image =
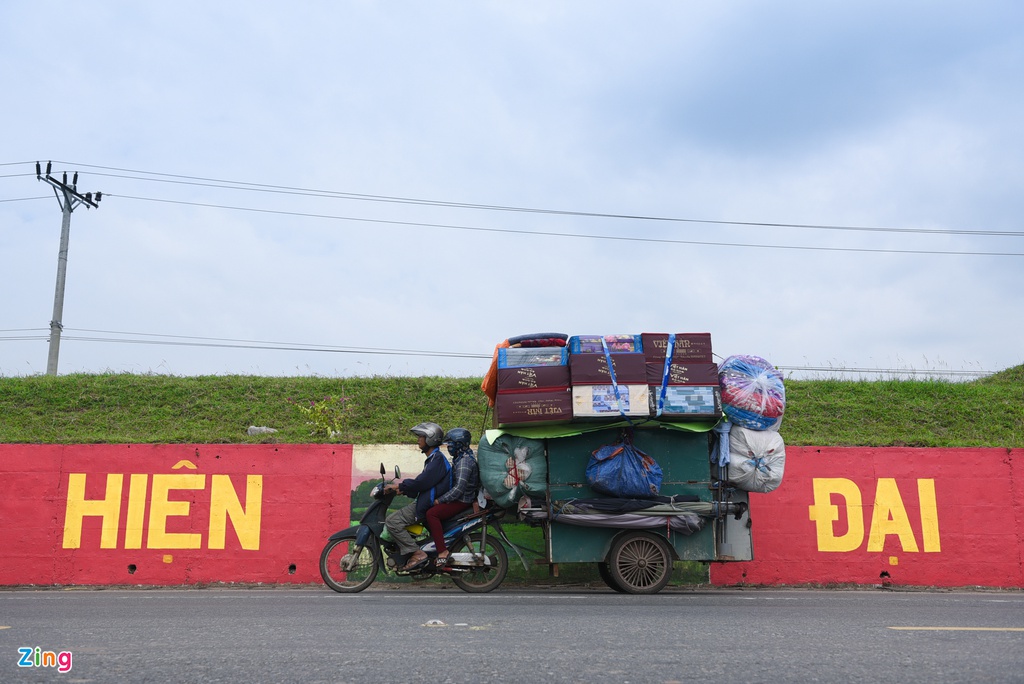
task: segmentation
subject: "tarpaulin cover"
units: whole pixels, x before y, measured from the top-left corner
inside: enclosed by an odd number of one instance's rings
[[[663,420],[657,421],[631,421],[622,420],[614,422],[577,422],[565,424],[545,425],[496,429],[486,430],[486,436],[492,443],[500,435],[507,434],[539,440],[544,439],[576,436],[589,432],[619,428],[631,428],[679,430],[689,432],[708,432],[714,428],[715,422],[696,421],[692,422],[671,422]]]
[[[593,513],[585,514],[561,515],[556,517],[553,522],[592,527],[605,527],[639,529],[662,528],[667,527],[673,531],[685,535],[689,535],[701,530],[706,520],[695,513],[682,513],[659,516],[632,514],[609,514]]]
[[[682,511],[693,512],[700,512],[704,508],[694,508],[688,504],[702,503],[696,495],[676,495],[672,496],[658,496],[647,499],[616,498],[612,497],[588,498],[580,498],[564,500],[557,500],[551,503],[559,511],[617,513],[656,511],[660,514],[667,512],[673,513]]]
[[[781,483],[784,474],[785,458],[785,448],[783,440],[779,433],[774,431],[757,431],[738,426],[733,426],[728,437],[730,443],[729,480],[739,488],[749,492],[767,493],[776,489]]]
[[[678,495],[673,497],[661,496],[646,500],[607,498],[589,498],[551,501],[550,508],[546,500],[533,497],[523,497],[520,502],[519,518],[531,524],[542,524],[547,521],[583,526],[638,528],[655,528],[668,526],[671,530],[686,535],[702,530],[706,519],[716,515],[715,505],[711,502],[702,502],[692,495]]]
[[[489,406],[493,408],[496,402],[498,380],[497,376],[498,370],[499,351],[510,346],[509,340],[506,339],[496,345],[494,350],[491,364],[481,383],[481,388],[487,397]]]
[[[523,494],[531,492],[542,492],[546,490],[547,464],[543,441],[488,431],[480,441],[477,451],[477,458],[481,481],[489,494],[501,507],[512,507]]]

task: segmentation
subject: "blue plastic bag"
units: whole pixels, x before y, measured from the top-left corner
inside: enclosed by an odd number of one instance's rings
[[[663,477],[662,470],[655,460],[635,447],[628,441],[602,446],[594,451],[585,472],[588,483],[595,492],[620,498],[646,498],[658,496]]]

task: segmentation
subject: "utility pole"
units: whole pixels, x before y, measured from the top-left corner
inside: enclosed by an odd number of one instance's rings
[[[102,196],[102,192],[80,194],[77,190],[78,173],[74,173],[72,181],[69,186],[67,172],[63,172],[62,181],[51,176],[52,161],[47,163],[45,175],[41,171],[40,162],[36,161],[37,179],[46,182],[52,186],[63,214],[53,312],[50,324],[50,333],[47,369],[47,375],[56,375],[62,326],[62,316],[66,276],[71,214],[77,206],[84,205],[88,208],[97,208]]]

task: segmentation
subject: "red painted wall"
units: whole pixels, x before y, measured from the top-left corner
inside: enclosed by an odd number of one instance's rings
[[[328,535],[349,525],[352,463],[351,445],[0,445],[0,555],[0,585],[109,584],[169,585],[223,582],[306,583],[320,581],[318,566],[320,552]]]
[[[833,448],[787,447],[784,479],[779,489],[767,494],[750,494],[750,505],[755,561],[711,564],[711,582],[717,585],[833,584],[880,584],[955,587],[965,586],[1024,587],[1021,552],[1024,535],[1024,475],[1013,467],[1023,463],[1024,450],[994,449]]]
[[[0,585],[122,584],[175,585],[214,582],[319,583],[318,559],[327,535],[349,525],[353,447],[341,445],[0,445]],[[1021,550],[1024,527],[1024,477],[1014,469],[1024,450],[788,447],[785,477],[780,488],[769,494],[751,494],[755,562],[711,564],[711,581],[717,585],[838,584],[1024,587]]]

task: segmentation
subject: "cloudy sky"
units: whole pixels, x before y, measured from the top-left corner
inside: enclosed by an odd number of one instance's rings
[[[521,333],[710,332],[717,355],[756,354],[786,369],[838,368],[959,372],[998,371],[1024,362],[1024,6],[1019,2],[594,2],[139,2],[49,3],[9,0],[0,5],[0,73],[4,89],[0,162],[0,376],[45,373],[62,213],[52,187],[36,178],[35,161],[53,161],[53,175],[78,172],[78,190],[104,193],[98,210],[79,205],[72,214],[59,372],[299,375],[482,375],[495,343]]]

